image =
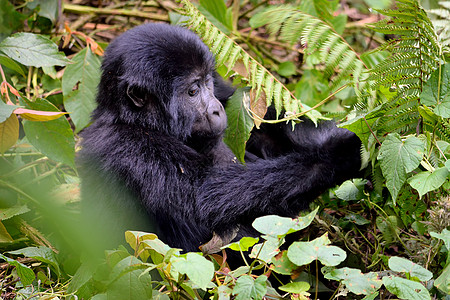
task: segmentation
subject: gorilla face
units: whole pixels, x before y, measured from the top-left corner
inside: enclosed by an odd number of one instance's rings
[[[212,74],[206,74],[206,76],[193,76],[187,79],[181,91],[177,91],[177,95],[176,98],[181,101],[183,108],[188,115],[194,116],[194,118],[191,132],[191,136],[215,137],[221,135],[224,131],[227,125],[227,120],[224,108],[214,94],[214,84]]]

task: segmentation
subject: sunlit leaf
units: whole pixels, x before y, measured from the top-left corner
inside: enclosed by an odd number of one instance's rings
[[[382,281],[387,290],[402,299],[427,300],[431,300],[431,297],[427,289],[421,283],[398,277],[392,276],[383,276]]]
[[[95,98],[97,93],[97,88],[100,78],[100,59],[92,53],[88,46],[75,55],[72,59],[74,63],[67,66],[62,79],[62,89],[64,97],[64,106],[69,113],[75,125],[77,132],[86,127],[90,121],[92,112],[96,106]]]
[[[362,294],[367,295],[375,293],[381,286],[382,282],[378,277],[377,273],[373,272],[368,273],[364,274],[358,269],[345,267],[338,269],[333,269],[329,272],[325,274],[325,278],[332,280],[337,280],[342,282],[346,287],[351,292],[358,295]]]
[[[410,261],[410,260],[403,258],[395,256],[394,256],[389,259],[388,263],[391,270],[398,272],[403,272],[411,274],[409,275],[417,278],[421,281],[427,281],[431,279],[432,279],[433,275],[431,272],[419,265]]]
[[[378,157],[381,163],[381,167],[383,174],[387,180],[386,184],[391,194],[394,201],[394,203],[401,188],[406,180],[407,173],[412,171],[419,166],[425,151],[425,145],[423,141],[414,136],[410,136],[403,141],[398,133],[390,133],[382,144],[380,150]]]
[[[172,257],[171,262],[173,266],[178,272],[182,274],[186,274],[192,282],[199,286],[201,289],[205,290],[212,279],[214,274],[214,264],[201,255],[197,253],[187,253],[186,257]]]
[[[236,300],[262,299],[262,297],[266,294],[267,288],[267,277],[262,275],[254,279],[248,275],[244,275],[239,277],[233,290],[233,295],[236,295]]]
[[[294,242],[288,249],[288,257],[290,261],[299,266],[306,265],[317,259],[326,266],[335,266],[344,261],[346,257],[346,253],[341,249],[335,246],[328,245],[331,243],[326,234],[325,234],[320,237],[310,242]]]
[[[24,65],[38,67],[59,65],[57,66],[64,66],[70,62],[63,53],[58,51],[58,46],[45,36],[31,33],[26,33],[17,33],[7,38],[0,43],[0,51],[4,53],[8,56]]]
[[[43,111],[42,111],[27,109],[22,108],[18,108],[14,110],[15,115],[16,114],[21,115],[24,119],[32,121],[49,121],[57,119],[67,113],[63,112]]]
[[[429,192],[437,189],[443,185],[447,179],[449,171],[446,167],[442,167],[434,170],[433,172],[428,171],[424,171],[419,173],[408,179],[408,183],[415,189],[418,191],[420,197]]]
[[[12,114],[11,114],[8,119],[0,124],[0,153],[3,153],[11,147],[17,142],[19,135],[19,123],[16,115]]]

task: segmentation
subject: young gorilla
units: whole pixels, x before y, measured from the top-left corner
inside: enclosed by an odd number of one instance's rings
[[[98,106],[93,115],[93,124],[83,132],[82,148],[79,159],[83,202],[92,218],[107,229],[115,228],[119,230],[132,229],[155,232],[171,246],[181,248],[186,251],[198,251],[198,247],[211,239],[214,233],[222,237],[238,232],[236,238],[256,235],[251,225],[255,218],[269,214],[294,217],[315,198],[327,189],[357,174],[360,167],[359,149],[361,141],[352,133],[327,122],[316,128],[308,122],[297,126],[295,132],[287,125],[265,126],[251,142],[255,153],[245,166],[236,162],[232,153],[221,139],[227,124],[223,104],[233,91],[214,71],[214,59],[209,50],[195,34],[186,29],[162,24],[146,24],[130,30],[113,41],[107,49],[102,67],[103,71],[97,97]],[[111,239],[110,235],[97,238]]]

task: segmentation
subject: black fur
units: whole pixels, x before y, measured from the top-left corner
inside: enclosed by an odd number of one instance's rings
[[[238,237],[256,234],[250,225],[256,217],[271,214],[294,217],[315,198],[327,189],[357,174],[360,167],[359,151],[360,141],[354,134],[327,122],[316,128],[309,122],[301,123],[294,132],[286,125],[264,126],[249,143],[253,153],[260,157],[244,165],[237,163],[228,147],[221,141],[226,118],[221,107],[216,107],[219,99],[223,104],[233,91],[214,71],[214,57],[196,35],[186,29],[162,24],[146,24],[130,30],[112,42],[107,49],[102,67],[103,71],[97,97],[98,106],[93,115],[93,124],[83,132],[82,150],[78,159],[82,181],[82,197],[88,211],[101,227],[155,231],[171,246],[197,252],[199,246],[209,241],[214,233],[224,236],[238,229]],[[198,78],[195,84],[199,91],[192,101],[192,78]],[[98,238],[111,239],[110,235]]]

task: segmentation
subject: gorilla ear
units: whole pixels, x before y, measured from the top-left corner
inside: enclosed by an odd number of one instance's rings
[[[144,90],[144,89],[134,86],[128,86],[127,89],[127,94],[130,99],[131,99],[135,106],[141,108],[146,105],[146,104],[149,100],[149,93]]]

